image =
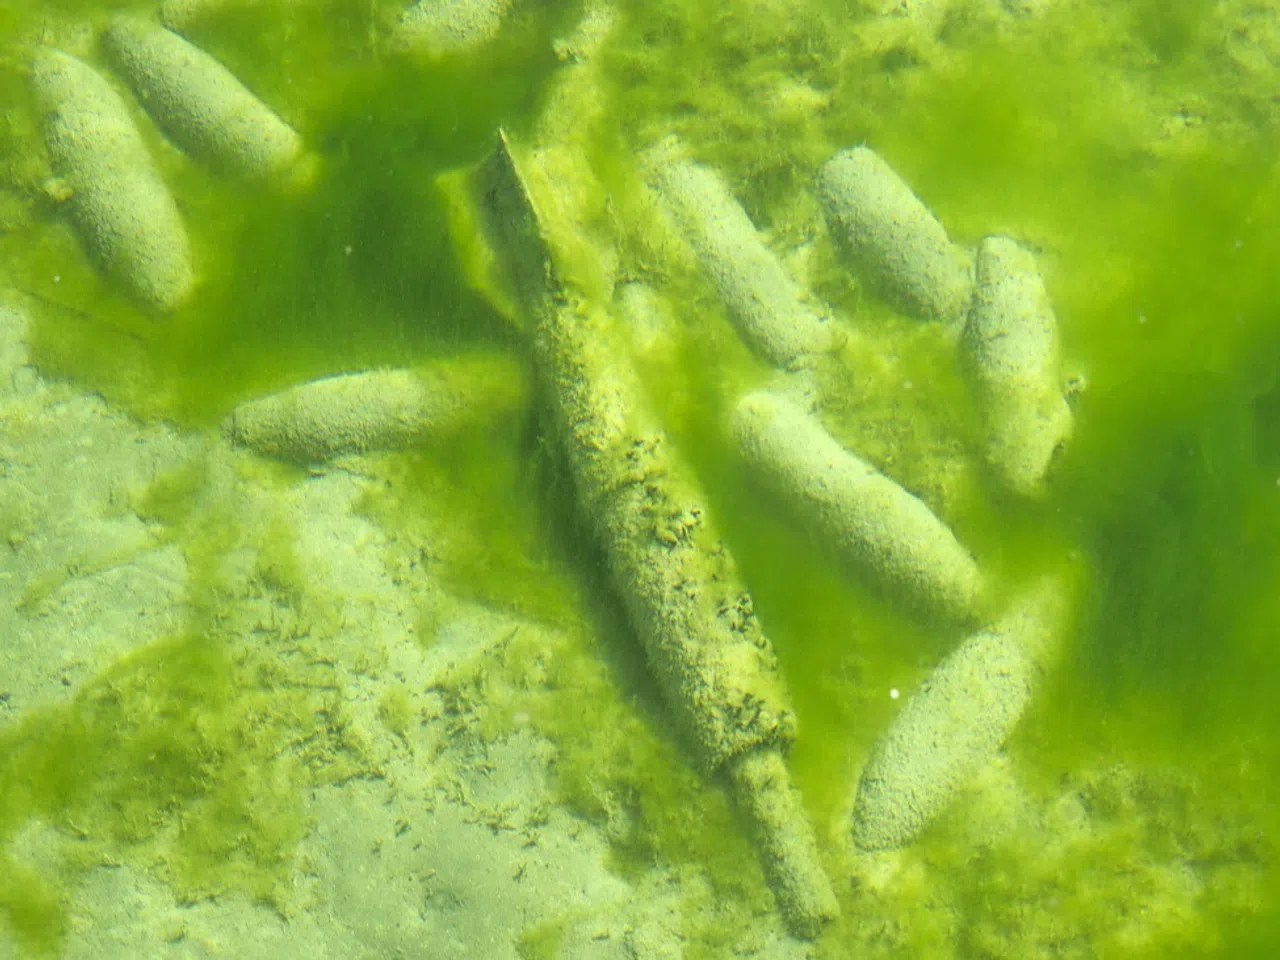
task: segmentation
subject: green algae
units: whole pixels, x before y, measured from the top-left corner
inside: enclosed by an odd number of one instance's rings
[[[1210,75],[1196,48],[1206,11],[1203,5],[1152,29],[1146,37],[1158,59],[1177,62],[1178,71],[1142,75],[1109,21],[1072,15],[998,39],[957,17],[933,71],[918,69],[914,54],[892,71],[873,61],[848,65],[820,140],[832,145],[865,140],[884,152],[962,241],[1002,229],[1044,245],[1048,277],[1073,364],[1086,373],[1090,389],[1078,402],[1078,435],[1059,470],[1048,508],[1035,509],[969,500],[954,521],[985,559],[997,550],[1011,567],[1041,564],[1062,552],[1083,557],[1091,580],[1087,617],[1040,723],[1047,724],[1058,747],[1039,742],[1040,762],[1082,761],[1105,742],[1139,765],[1170,749],[1192,730],[1204,750],[1184,759],[1187,776],[1210,784],[1217,778],[1224,742],[1255,744],[1272,711],[1248,670],[1275,670],[1255,639],[1275,581],[1273,522],[1266,511],[1276,480],[1256,442],[1274,359],[1274,226],[1272,129],[1223,121],[1217,138],[1189,138],[1158,155],[1146,151],[1154,102],[1205,89],[1244,112]],[[714,426],[687,435],[718,507],[793,688],[802,724],[795,760],[820,822],[838,807],[855,765],[848,746],[884,727],[890,683],[908,688],[951,641],[924,637],[829,575],[808,544],[766,517],[741,487]],[[734,57],[752,28],[730,29],[719,51],[685,49],[710,42],[696,13],[681,30],[665,24],[662,43],[616,55],[624,75],[661,73],[663,64],[714,61],[713,81],[685,94],[698,105],[671,125],[731,113],[769,58]],[[785,235],[787,210],[770,193],[789,190],[795,174],[759,179],[759,172],[790,165],[815,147],[751,136],[763,112],[727,118],[703,152],[744,188],[743,199],[757,222]],[[788,75],[820,84],[832,72],[794,57]],[[1245,792],[1256,797],[1278,773],[1265,757]],[[680,85],[678,65],[635,94],[641,104],[665,83]],[[1135,96],[1136,76],[1157,89],[1149,102]],[[1240,813],[1257,818],[1265,808],[1246,801]],[[649,114],[619,108],[643,127]],[[1091,910],[1082,907],[1075,924],[1087,929]],[[879,318],[862,309],[856,322],[875,324]],[[1159,20],[1147,8],[1128,15]]]
[[[0,859],[5,879],[0,891],[0,913],[23,947],[37,957],[53,956],[68,930],[68,922],[56,889],[39,872],[15,863],[7,856]]]
[[[184,899],[199,899],[232,887],[283,905],[292,848],[306,826],[295,794],[272,784],[263,726],[237,688],[237,672],[223,643],[211,636],[195,635],[157,644],[124,659],[78,693],[68,705],[35,711],[3,733],[3,781],[7,784],[0,814],[0,834],[8,836],[32,816],[43,819],[81,838],[74,851],[75,862],[86,867],[121,858],[160,867]],[[65,920],[50,891],[69,878],[47,874],[47,864],[28,894],[4,897],[10,927],[31,948],[51,946]],[[269,709],[281,726],[292,726],[300,716],[280,717],[288,704],[274,695]],[[31,929],[31,916],[45,916],[40,929]]]
[[[1243,114],[1208,71],[1206,3],[1177,9],[1142,1],[1121,14],[1165,72],[1149,76],[1116,39],[1117,22],[1078,14],[992,37],[979,15],[952,17],[944,50],[892,43],[877,58],[840,52],[837,8],[813,4],[802,17],[724,18],[705,4],[633,4],[623,13],[621,42],[607,54],[616,127],[596,147],[622,183],[631,174],[623,150],[673,129],[732,181],[755,220],[782,239],[804,234],[790,197],[833,148],[866,140],[887,156],[962,241],[1004,229],[1039,243],[1072,361],[1088,375],[1077,431],[1045,507],[1010,506],[981,488],[956,498],[953,521],[984,560],[1013,570],[1074,553],[1090,570],[1089,602],[1064,667],[1014,745],[1015,755],[1045,780],[1104,755],[1139,766],[1174,760],[1189,781],[1245,799],[1182,812],[1203,831],[1243,813],[1274,837],[1279,825],[1261,802],[1280,774],[1280,756],[1263,742],[1280,715],[1261,678],[1274,675],[1276,484],[1280,471],[1280,404],[1276,368],[1274,129],[1230,124],[1152,154],[1148,103],[1133,98],[1144,82],[1168,97],[1206,89]],[[482,85],[498,59],[428,73],[365,59],[369,22],[345,11],[331,28],[274,14],[212,28],[202,37],[269,97],[307,91],[295,106],[327,161],[323,180],[307,198],[251,196],[166,158],[207,244],[207,298],[187,312],[156,322],[102,289],[67,234],[43,233],[13,268],[53,304],[37,333],[36,353],[46,370],[81,381],[142,414],[208,423],[243,395],[345,366],[399,362],[485,341],[513,345],[500,319],[460,279],[433,175],[482,155],[498,122],[527,123],[551,64],[531,43],[502,49],[504,82]],[[846,803],[861,756],[895,711],[888,688],[910,689],[956,641],[909,620],[832,571],[817,550],[745,489],[720,425],[733,394],[761,375],[742,351],[711,336],[661,364],[676,376],[654,394],[709,491],[781,661],[801,722],[792,764],[817,822],[827,823]],[[288,795],[267,804],[250,863],[225,867],[226,844],[255,803],[231,784],[254,769],[207,765],[246,731],[216,643],[193,635],[166,646],[167,660],[120,667],[121,705],[78,706],[13,735],[61,756],[94,747],[145,783],[128,799],[113,779],[91,789],[66,765],[39,766],[20,748],[13,769],[35,785],[25,808],[60,817],[54,787],[73,799],[66,809],[107,825],[111,844],[146,844],[159,823],[201,814],[169,861],[191,892],[238,885],[269,897],[303,822]],[[582,641],[550,665],[518,667],[564,693],[529,709],[564,753],[558,786],[570,806],[607,829],[620,871],[636,877],[657,857],[707,868],[725,898],[761,904],[761,883],[726,800],[661,733],[663,711],[623,628],[601,615],[604,651]],[[903,942],[936,955],[993,955],[1020,931],[1037,947],[1088,934],[1120,897],[1148,896],[1157,908],[1173,899],[1155,886],[1130,891],[1113,865],[1153,856],[1162,836],[1137,823],[1182,787],[1127,800],[1106,783],[1088,788],[1116,817],[1096,842],[1029,874],[1039,837],[1020,829],[994,848],[965,854],[962,824],[944,822],[923,847],[948,872],[939,892],[909,885],[883,908],[900,912]],[[551,617],[573,607],[563,581],[591,582],[596,556],[578,532],[560,533],[568,496],[556,474],[532,477],[530,443],[464,448],[443,474],[424,459],[400,486],[437,499],[454,521],[436,559],[472,597]],[[1266,943],[1272,931],[1231,917],[1248,899],[1227,897],[1178,922],[1174,933],[1225,950]],[[960,391],[949,374],[911,379],[936,391],[910,415],[966,428]],[[144,512],[172,526],[187,518],[197,485],[188,474],[154,487]],[[58,929],[50,888],[32,883],[29,901],[0,895],[15,929]],[[299,578],[283,523],[261,572],[266,586],[285,595]],[[1016,903],[1059,901],[1062,939],[1036,940]],[[832,298],[848,316],[897,342],[893,318],[860,303],[856,287]],[[831,106],[809,111],[806,89],[757,111],[758,92],[779,75],[804,84]],[[390,527],[415,510],[413,497],[367,505],[366,513]],[[1177,944],[1100,939],[1125,955],[1167,955]],[[533,703],[502,689],[493,730]],[[822,947],[831,956],[855,955],[853,929],[841,926]],[[695,942],[711,956],[729,935],[704,929]],[[928,472],[919,447],[901,452],[906,471]],[[188,740],[179,730],[200,717],[218,729]],[[134,717],[157,716],[162,732],[148,738]],[[388,699],[387,726],[403,726],[403,711]],[[170,670],[199,667],[198,687]],[[331,83],[314,79],[317,62],[332,69]],[[923,372],[935,358],[924,348],[914,361]],[[164,761],[141,773],[146,750]]]
[[[460,283],[447,232],[445,213],[432,184],[435,173],[482,155],[499,123],[518,124],[536,108],[541,81],[554,63],[545,37],[572,9],[542,11],[514,38],[477,63],[415,64],[386,59],[371,42],[379,26],[368,7],[334,2],[292,8],[255,6],[200,23],[191,36],[221,58],[270,104],[280,104],[323,158],[318,183],[302,196],[279,195],[219,178],[174,152],[138,109],[139,125],[181,205],[193,239],[201,285],[193,304],[169,317],[149,317],[107,288],[79,255],[77,243],[46,201],[39,213],[51,226],[6,247],[21,287],[48,305],[34,334],[32,350],[50,374],[88,382],[115,402],[141,415],[207,424],[241,398],[290,382],[346,369],[413,362],[479,342],[501,341],[505,334],[491,309]],[[41,156],[36,130],[23,127],[16,136],[15,155]],[[31,110],[26,96],[14,88],[13,109]],[[29,175],[17,186],[35,192],[40,178]]]
[[[297,845],[312,825],[302,805],[305,787],[349,778],[362,768],[343,743],[341,711],[323,659],[305,650],[304,635],[336,628],[303,594],[293,529],[280,517],[251,533],[255,556],[248,597],[237,578],[224,569],[227,552],[244,546],[223,502],[209,493],[209,464],[197,456],[131,496],[138,514],[163,527],[158,535],[182,546],[187,565],[188,631],[133,650],[78,687],[68,700],[32,708],[0,733],[0,837],[9,844],[34,825],[52,825],[61,837],[55,854],[16,862],[14,877],[31,877],[0,894],[0,918],[32,955],[55,955],[68,930],[67,907],[85,873],[106,864],[130,864],[168,883],[179,902],[191,903],[234,891],[286,915],[296,908]],[[290,666],[291,659],[304,652],[305,666]]]

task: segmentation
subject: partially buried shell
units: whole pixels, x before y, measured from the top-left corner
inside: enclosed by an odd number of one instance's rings
[[[327,377],[246,402],[235,409],[224,424],[224,432],[232,441],[267,456],[302,463],[318,463],[344,455],[403,448],[489,425],[519,410],[527,396],[527,382],[519,365],[508,357],[496,354],[444,360],[419,368],[368,371]]]
[[[393,43],[404,50],[434,56],[473,51],[496,37],[514,0],[420,0],[404,9],[393,32]]]

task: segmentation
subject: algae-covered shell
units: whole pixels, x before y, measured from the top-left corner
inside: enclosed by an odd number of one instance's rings
[[[499,354],[443,361],[415,369],[390,369],[338,375],[304,383],[238,406],[224,423],[224,432],[234,442],[267,456],[302,463],[322,462],[338,456],[404,448],[433,439],[451,436],[469,428],[482,428],[520,409],[527,396],[527,379],[516,361]]]
[[[31,80],[43,123],[43,133],[54,171],[70,190],[68,205],[74,225],[90,257],[112,278],[145,304],[167,312],[186,301],[195,282],[186,232],[173,198],[158,173],[124,102],[101,75],[83,62],[59,50],[43,49],[35,56]]]
[[[688,240],[704,272],[709,276],[742,340],[765,361],[783,367],[793,367],[811,355],[830,351],[836,343],[834,328],[828,320],[806,303],[801,289],[766,245],[745,211],[716,172],[686,160],[658,158],[655,162],[654,182],[675,222]]]
[[[788,926],[797,936],[814,937],[838,911],[811,830],[782,760],[782,750],[794,738],[794,719],[775,659],[729,549],[720,537],[695,475],[657,422],[609,316],[599,312],[587,317],[562,307],[543,321],[535,338],[535,350],[554,398],[554,414],[563,434],[580,503],[603,548],[617,590],[645,649],[649,668],[667,698],[672,715],[699,749],[707,765],[725,769],[754,831],[764,867]]]
[[[1010,489],[1027,497],[1042,492],[1045,476],[1054,455],[1064,446],[1072,431],[1072,414],[1062,392],[1057,322],[1032,254],[1008,237],[994,236],[983,239],[976,258],[976,282],[973,302],[961,341],[962,359],[974,387],[985,426],[985,457],[994,474]]]
[[[577,222],[562,184],[547,176],[528,177],[504,135],[489,161],[480,168],[478,186],[498,248],[520,265],[524,303],[532,322],[534,357],[549,402],[548,413],[562,440],[580,508],[602,548],[613,583],[644,648],[649,668],[667,700],[673,724],[688,736],[708,766],[725,771],[754,829],[763,864],[789,929],[799,937],[814,937],[837,912],[836,900],[821,865],[816,842],[781,755],[794,736],[794,720],[774,655],[731,554],[715,527],[696,476],[665,432],[629,355],[625,337],[612,313],[582,297],[573,271],[560,272],[564,221]],[[639,314],[658,302],[641,294],[628,306],[634,330],[651,324]],[[601,258],[608,254],[596,245],[588,248]]]
[[[865,850],[893,849],[909,844],[983,766],[992,760],[1019,720],[1056,645],[1061,627],[1063,600],[1061,583],[1048,577],[1021,597],[995,624],[966,638],[934,671],[906,703],[885,734],[876,742],[860,779],[855,800],[852,834],[856,846]]]
[[[975,562],[946,525],[921,500],[838,443],[815,418],[789,400],[764,390],[744,396],[734,412],[733,430],[748,468],[820,539],[856,570],[866,574],[888,593],[910,606],[956,621],[972,620],[982,607],[983,579]]]
[[[753,750],[733,758],[729,766],[730,779],[736,788],[735,794],[751,822],[763,864],[782,913],[793,933],[801,938],[814,938],[839,914],[839,907],[829,879],[824,871],[816,839],[810,826],[799,793],[791,783],[781,752],[777,750]]]
[[[972,287],[968,257],[952,244],[941,224],[888,164],[869,147],[857,147],[838,153],[821,168],[816,187],[830,230],[852,258],[854,270],[866,271],[867,278],[895,308],[924,319],[950,323],[962,323]]]
[[[301,137],[218,61],[174,32],[149,21],[121,15],[112,21],[104,36],[105,48],[116,70],[127,80],[142,105],[174,142],[190,155],[220,171],[258,182],[292,176],[304,154]]]

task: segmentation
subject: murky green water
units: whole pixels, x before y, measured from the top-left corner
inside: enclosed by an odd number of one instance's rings
[[[621,2],[616,29],[600,53],[605,121],[580,133],[598,178],[617,190],[635,178],[634,154],[671,131],[723,175],[777,249],[808,250],[811,175],[838,148],[865,141],[883,154],[963,244],[1005,231],[1038,248],[1070,368],[1088,379],[1075,403],[1076,431],[1042,504],[1013,503],[966,466],[954,482],[929,475],[936,443],[973,441],[971,402],[937,346],[810,250],[816,291],[914,386],[890,411],[901,423],[898,468],[909,487],[941,490],[947,521],[1002,584],[1031,568],[1065,566],[1079,579],[1080,603],[1064,654],[1007,747],[1027,805],[1052,811],[1073,796],[1096,825],[1079,836],[1032,830],[1026,818],[981,807],[999,788],[965,793],[918,842],[893,882],[851,884],[846,853],[829,853],[844,916],[818,944],[816,956],[1263,956],[1273,944],[1277,823],[1280,534],[1280,221],[1276,116],[1265,86],[1280,74],[1263,52],[1278,15],[1242,4],[1046,3],[1045,14],[1015,16],[999,3],[906,4],[917,16],[888,17],[875,3],[742,2],[726,5]],[[571,31],[581,5],[526,0],[495,43],[476,56],[430,64],[394,57],[378,40],[390,4],[323,0],[255,5],[204,19],[188,34],[297,125],[324,164],[317,188],[294,198],[216,178],[143,129],[190,227],[203,281],[192,303],[169,318],[150,317],[104,283],[39,187],[47,175],[22,73],[35,37],[77,44],[80,24],[138,4],[66,3],[1,8],[5,278],[33,307],[33,363],[137,416],[206,430],[242,399],[321,374],[422,360],[484,345],[525,357],[527,340],[467,281],[437,175],[481,160],[500,126],[530,138],[559,69],[550,41]],[[230,890],[280,900],[306,823],[304,762],[281,760],[268,741],[287,739],[313,708],[219,652],[217,609],[236,600],[216,574],[220,534],[237,520],[199,507],[200,469],[157,482],[139,509],[188,554],[189,632],[120,659],[66,705],[8,720],[0,732],[0,840],[36,817],[85,835],[82,864],[14,864],[0,883],[0,914],[27,949],[59,950],[77,870],[101,857],[136,857],[192,898]],[[468,598],[588,628],[545,669],[546,688],[492,703],[485,722],[495,737],[519,714],[560,748],[555,795],[594,824],[611,823],[612,867],[634,877],[659,861],[700,865],[715,890],[687,908],[688,955],[729,956],[735,915],[698,913],[708,896],[767,913],[771,902],[730,805],[664,724],[663,709],[580,520],[550,435],[534,415],[510,429],[406,456],[362,513],[389,530],[449,530],[436,546],[443,581]],[[821,837],[840,823],[868,749],[899,707],[888,691],[911,691],[958,640],[849,580],[807,535],[763,506],[720,426],[732,399],[767,376],[724,326],[691,325],[685,340],[640,361],[666,425],[699,475],[779,657],[799,722],[791,769]],[[256,538],[280,590],[302,579],[287,516]],[[705,282],[666,276],[675,300],[716,313]],[[622,251],[643,266],[645,237],[625,235],[629,196],[617,194]],[[558,956],[554,929],[528,935],[525,956]],[[627,797],[625,830],[605,798]]]

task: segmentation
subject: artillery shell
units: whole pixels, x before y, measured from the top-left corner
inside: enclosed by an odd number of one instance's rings
[[[709,276],[741,338],[764,361],[782,367],[794,367],[808,356],[830,351],[836,342],[833,325],[805,302],[800,289],[766,245],[746,213],[723,182],[713,171],[689,161],[661,162],[655,178],[657,188],[680,229],[688,239],[704,272]]]
[[[955,621],[971,621],[982,605],[983,579],[975,563],[950,530],[925,503],[854,454],[844,449],[815,419],[786,398],[760,390],[741,399],[735,412],[733,426],[740,450],[750,468],[811,530],[857,571],[865,573],[890,595],[900,597],[906,604]]]
[[[149,21],[123,16],[115,18],[104,35],[106,50],[115,69],[128,81],[139,101],[170,138],[188,154],[218,171],[254,181],[285,179],[296,172],[304,151],[300,136],[214,58],[172,31]]]
[[[855,271],[863,271],[872,285],[894,308],[923,319],[962,323],[972,287],[968,257],[950,242],[944,229],[912,191],[878,154],[864,146],[838,153],[821,168],[817,183],[818,193],[830,230],[849,254]]]
[[[1058,581],[1047,579],[1026,594],[994,625],[970,636],[939,665],[907,702],[888,730],[873,747],[857,788],[852,831],[854,843],[863,850],[895,849],[910,843],[984,764],[992,760],[1020,718],[1059,638],[1061,600]]]
[[[340,455],[400,449],[492,422],[519,409],[527,395],[525,378],[518,365],[507,357],[498,355],[445,361],[417,369],[382,370],[334,376],[306,383],[239,405],[224,423],[224,433],[234,442],[267,456],[300,463],[324,462]]]
[[[45,49],[38,53],[31,69],[34,94],[42,116],[44,138],[55,173],[65,182],[70,194],[68,205],[74,225],[89,256],[108,275],[144,304],[168,312],[185,302],[195,284],[187,237],[174,200],[155,168],[125,104],[104,78],[84,63],[60,51]]]
[[[975,294],[961,342],[963,362],[976,392],[986,431],[985,457],[994,474],[1010,489],[1027,497],[1041,492],[1050,461],[1072,434],[1072,414],[1063,396],[1056,319],[1032,254],[1007,237],[994,236],[983,239],[977,254]]]
[[[394,42],[403,49],[435,56],[474,50],[496,37],[514,0],[419,0],[404,10],[393,32]]]

